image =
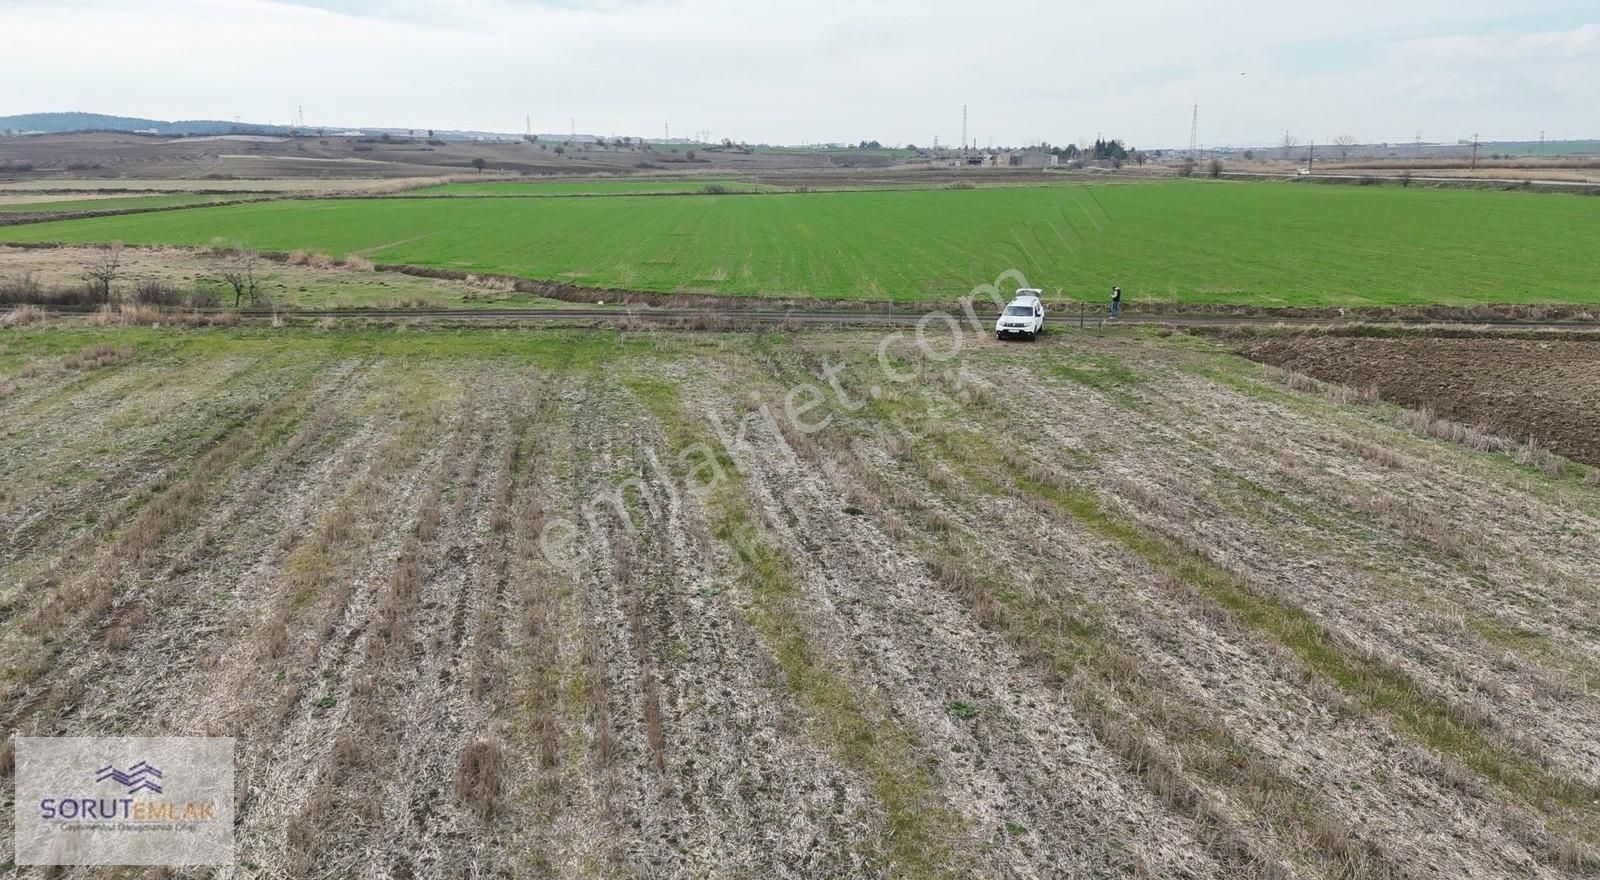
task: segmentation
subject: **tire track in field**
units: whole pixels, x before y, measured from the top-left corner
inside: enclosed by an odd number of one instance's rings
[[[241,862],[294,867],[283,860],[284,835],[291,818],[301,815],[323,792],[314,784],[337,744],[330,733],[347,722],[356,690],[356,661],[377,616],[381,583],[393,577],[400,557],[393,536],[405,527],[423,490],[419,476],[438,463],[440,438],[428,436],[441,417],[435,403],[410,401],[386,423],[387,443],[364,443],[334,469],[348,481],[358,458],[367,461],[359,477],[335,497],[308,536],[294,526],[284,533],[295,540],[276,580],[280,592],[266,605],[273,611],[255,624],[253,638],[242,639],[237,668],[228,678],[228,694],[218,705],[226,726],[245,740],[239,767],[238,845]],[[309,846],[290,849],[296,861],[307,857]],[[268,668],[259,666],[262,659],[280,658]],[[392,391],[386,399],[391,405],[399,401]]]
[[[1373,816],[1389,817],[1382,829],[1385,848],[1398,856],[1424,848],[1435,853],[1426,864],[1408,861],[1406,872],[1475,871],[1485,870],[1484,858],[1502,863],[1496,870],[1545,871],[1566,861],[1560,840],[1551,841],[1535,819],[1510,802],[1500,802],[1493,820],[1462,804],[1462,788],[1473,801],[1489,795],[1465,779],[1452,754],[1434,755],[1426,745],[1396,740],[1389,719],[1353,703],[1266,634],[1241,627],[1228,613],[1180,581],[1169,578],[1166,589],[1189,611],[1161,622],[1143,612],[1153,630],[1146,653],[1157,659],[1172,653],[1161,645],[1235,644],[1236,658],[1255,656],[1264,668],[1258,675],[1221,676],[1196,672],[1220,668],[1202,658],[1178,654],[1161,660],[1205,701],[1231,708],[1243,682],[1250,682],[1256,698],[1281,704],[1269,712],[1223,709],[1233,729],[1249,732],[1249,739],[1295,776],[1323,778],[1324,801],[1344,815],[1352,826]],[[1131,414],[1117,402],[1096,400],[1093,392],[1078,392],[1073,403],[1040,401],[1012,412],[990,411],[989,416],[1010,432],[1050,438],[1051,444],[1032,444],[1041,453],[1084,448],[1085,438],[1054,424],[1023,425],[1040,406],[1077,413],[1085,425],[1121,436],[1138,436],[1129,418],[1145,424],[1149,414]],[[1119,482],[1096,468],[1099,483],[1118,487],[1119,501],[1143,520],[1169,504]],[[1082,530],[1083,525],[1047,504],[1040,509],[1070,529],[1073,537],[1050,546],[1103,545],[1105,536]],[[1321,688],[1334,717],[1320,715],[1315,705],[1295,706],[1307,681]],[[1400,772],[1412,779],[1406,789],[1434,806],[1425,810],[1393,797],[1392,777]],[[1010,400],[1034,395],[1010,373],[1001,375],[994,399]],[[1046,472],[1003,453],[992,453],[1018,475]],[[1457,844],[1460,833],[1493,842],[1478,850],[1462,850]],[[1199,513],[1184,520],[1219,527],[1224,522]],[[1215,621],[1210,632],[1181,635],[1202,620]],[[1438,816],[1453,816],[1464,828],[1440,828]],[[1170,474],[1164,465],[1145,465],[1140,472]],[[1184,459],[1167,465],[1186,473],[1194,462]],[[1172,601],[1154,598],[1147,608],[1170,607]],[[1181,441],[1154,442],[1153,448],[1175,448]],[[1112,541],[1112,553],[1130,552]],[[1132,609],[1119,618],[1138,620]],[[1118,456],[1132,445],[1115,446]]]
[[[941,769],[941,787],[976,828],[986,874],[998,876],[1049,876],[1070,865],[1069,874],[1098,875],[1136,871],[1162,877],[1221,871],[1194,836],[1197,830],[1146,793],[1095,743],[1096,733],[1038,672],[1034,663],[1011,652],[982,628],[965,607],[945,597],[912,542],[908,549],[902,521],[884,521],[885,532],[845,510],[847,499],[861,498],[868,511],[888,506],[866,482],[857,458],[864,450],[835,432],[814,436],[786,432],[783,436],[762,439],[750,458],[772,527],[811,565],[817,606],[826,610],[830,642],[858,646],[852,655],[934,750]],[[950,713],[953,705],[974,707],[977,720],[963,720]],[[885,470],[883,462],[872,462],[867,468]]]
[[[142,715],[151,705],[163,705],[166,693],[186,687],[190,675],[205,662],[205,653],[217,650],[215,640],[232,634],[210,620],[219,591],[204,589],[194,568],[209,568],[224,542],[239,534],[247,546],[232,545],[228,556],[254,558],[268,550],[255,542],[265,540],[270,531],[263,527],[286,501],[280,494],[267,499],[269,485],[304,470],[332,428],[334,408],[346,404],[352,363],[318,378],[302,409],[311,413],[298,430],[257,463],[247,463],[217,488],[215,510],[187,541],[180,532],[125,587],[111,608],[99,636],[71,651],[70,662],[52,672],[56,690],[75,695],[69,702],[79,707],[66,722],[70,727],[88,731],[115,729]],[[136,725],[142,729],[166,730],[166,724],[152,717]],[[149,650],[161,656],[161,664],[134,662]]]

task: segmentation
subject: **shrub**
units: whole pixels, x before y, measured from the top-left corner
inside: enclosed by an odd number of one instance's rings
[[[36,276],[32,271],[0,281],[0,302],[38,304],[43,294],[43,289]]]
[[[191,308],[200,309],[215,309],[221,306],[221,298],[219,292],[209,287],[196,286],[190,293],[188,297],[188,303]]]
[[[139,282],[135,287],[132,296],[132,302],[137,304],[161,307],[172,307],[182,304],[183,296],[176,288],[165,282],[158,280],[147,280]]]
[[[720,184],[708,184],[699,191],[703,194],[725,194],[729,193],[728,188]]]
[[[46,289],[32,273],[25,273],[0,281],[0,303],[11,304],[26,304],[38,306],[85,306],[98,305],[102,302],[99,291],[89,286],[77,288]]]
[[[30,304],[22,304],[0,315],[0,327],[13,327],[24,326],[46,320],[46,314]]]
[[[332,258],[325,254],[303,250],[294,250],[286,257],[286,262],[291,265],[300,265],[321,268],[325,268],[334,264]]]

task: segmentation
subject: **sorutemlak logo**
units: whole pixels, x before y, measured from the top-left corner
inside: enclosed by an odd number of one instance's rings
[[[120,785],[127,786],[129,794],[135,794],[141,791],[150,791],[159,795],[162,791],[159,784],[162,774],[160,770],[144,761],[140,761],[125,772],[118,769],[113,765],[102,768],[95,773],[95,781],[100,783],[109,779]]]
[[[233,864],[233,739],[216,737],[16,737],[15,816],[16,863],[32,865],[220,865]]]

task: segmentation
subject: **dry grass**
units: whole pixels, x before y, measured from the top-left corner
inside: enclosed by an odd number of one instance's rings
[[[1340,447],[1357,455],[1366,460],[1393,470],[1405,470],[1408,466],[1408,459],[1401,453],[1388,446],[1370,441],[1364,438],[1341,432],[1330,435],[1331,440]]]
[[[46,313],[33,306],[25,304],[11,308],[0,315],[0,328],[21,327],[43,322],[48,319]]]
[[[190,405],[147,414],[114,402],[127,369],[241,370],[208,402],[229,415],[134,501],[51,499],[72,524],[50,542],[18,541],[23,583],[4,594],[5,662],[10,729],[68,730],[91,711],[114,723],[179,699],[204,726],[242,742],[241,858],[276,876],[425,875],[433,864],[480,866],[485,876],[626,872],[637,865],[727,865],[732,873],[1174,876],[1389,878],[1426,862],[1463,877],[1588,871],[1594,853],[1592,792],[1564,786],[1594,691],[1581,675],[1552,699],[1565,656],[1589,646],[1575,594],[1594,565],[1589,490],[1551,485],[1502,458],[1468,457],[1432,441],[1457,432],[1416,414],[1422,440],[1395,430],[1396,409],[1343,407],[1336,389],[1294,381],[1294,399],[1251,382],[1269,404],[1240,407],[1237,389],[1144,357],[1152,382],[1136,408],[1050,377],[1054,346],[971,355],[986,384],[909,381],[814,433],[760,421],[758,407],[840,357],[874,365],[873,339],[849,334],[634,339],[616,334],[519,334],[507,353],[437,359],[416,351],[482,336],[378,331],[326,353],[327,333],[231,334],[137,332],[170,342],[124,350],[116,332],[53,329],[36,343],[27,330],[4,339],[7,378],[33,367],[41,406],[3,401],[23,481],[6,510],[31,514],[35,488],[102,447],[109,481],[165,455],[148,437],[193,428]],[[573,518],[597,491],[636,474],[647,481],[631,531],[612,519],[583,537],[604,554],[568,573],[540,553],[544,522]],[[1460,621],[1447,631],[1417,595],[1478,598],[1508,635],[1496,641]],[[709,440],[729,479],[703,494],[676,454]],[[1193,343],[1072,339],[1113,353],[1146,346],[1170,360],[1198,357]],[[275,399],[273,368],[298,377],[299,399],[273,417],[239,402]],[[709,416],[724,424],[754,414],[749,444],[721,457]],[[55,665],[31,675],[32,632],[50,634]],[[108,507],[90,530],[76,527],[85,504]],[[159,654],[160,685],[133,697]],[[1498,449],[1538,465],[1538,447]],[[393,853],[438,853],[404,867]],[[852,374],[847,398],[870,398]]]
[[[92,326],[163,326],[218,327],[232,326],[239,322],[239,315],[229,312],[171,311],[140,304],[125,303],[103,306],[100,310],[85,317],[85,322]]]
[[[65,369],[84,371],[96,370],[124,363],[133,356],[133,349],[125,347],[115,347],[107,344],[97,343],[88,346],[71,355],[64,357],[61,361],[61,366]]]
[[[1429,408],[1413,409],[1401,409],[1395,418],[1399,425],[1416,433],[1465,446],[1478,451],[1505,454],[1521,465],[1538,469],[1548,476],[1557,479],[1566,476],[1570,463],[1563,457],[1541,446],[1531,437],[1521,442],[1498,435],[1484,428],[1469,426],[1437,415]]]
[[[459,754],[454,780],[454,795],[481,821],[489,821],[499,808],[505,783],[506,762],[499,743],[479,741],[468,746]]]
[[[1315,394],[1341,404],[1375,404],[1381,399],[1378,389],[1374,387],[1353,388],[1342,384],[1326,382],[1299,372],[1273,367],[1265,367],[1266,374],[1274,380],[1294,390]]]
[[[334,265],[335,261],[326,254],[298,249],[290,252],[284,260],[288,265],[305,266],[316,268],[328,268]]]
[[[512,292],[516,290],[515,280],[503,276],[468,274],[465,280],[467,284],[489,290],[504,292]]]

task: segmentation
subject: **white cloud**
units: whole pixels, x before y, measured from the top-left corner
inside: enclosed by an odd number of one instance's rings
[[[668,119],[677,133],[709,128],[717,136],[784,142],[870,138],[923,143],[958,139],[961,104],[970,104],[973,136],[998,142],[1092,138],[1101,131],[1145,146],[1186,143],[1190,104],[1201,103],[1202,139],[1210,143],[1273,142],[1289,127],[1306,139],[1348,131],[1371,139],[1402,138],[1420,127],[1444,135],[1528,126],[1586,134],[1600,27],[1497,29],[1504,8],[1491,0],[1352,1],[1335,16],[1307,17],[1301,8],[1274,0],[1236,0],[1224,10],[1186,0],[1158,0],[1103,10],[1027,0],[991,8],[953,0],[869,0],[847,5],[724,0],[402,0],[144,0],[12,0],[0,4],[0,113],[77,109],[173,118],[284,120],[302,103],[309,119],[332,124],[519,130],[526,112],[543,131],[565,130],[570,115],[584,131],[654,135]],[[1326,54],[1320,73],[1281,63],[1285,56]],[[1582,15],[1582,5],[1553,0],[1537,11],[1556,17]]]
[[[1541,62],[1565,60],[1587,56],[1600,62],[1600,24],[1586,24],[1572,29],[1531,33],[1501,33],[1479,36],[1451,36],[1411,40],[1397,46],[1398,54],[1435,63],[1466,64],[1510,62]]]

